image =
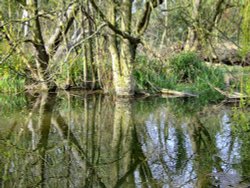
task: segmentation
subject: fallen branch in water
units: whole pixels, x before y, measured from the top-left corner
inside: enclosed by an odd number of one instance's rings
[[[233,92],[233,93],[226,91],[221,90],[221,89],[216,87],[209,83],[209,86],[215,90],[229,99],[242,99],[250,97],[248,96],[247,96],[241,93],[237,92]]]
[[[237,99],[246,98],[249,97],[241,93],[237,92],[230,93],[219,89],[219,88],[214,87],[214,89],[223,95],[230,99]]]
[[[164,88],[160,90],[160,93],[165,96],[168,95],[168,96],[177,97],[197,97],[199,96],[194,94],[183,92],[177,91],[168,89],[164,89]]]

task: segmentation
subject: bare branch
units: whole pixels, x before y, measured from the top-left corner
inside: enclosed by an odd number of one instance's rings
[[[148,26],[152,10],[158,6],[159,5],[163,3],[163,0],[151,0],[147,2],[146,2],[145,6],[145,10],[138,24],[137,29],[137,33],[139,36],[143,34],[146,30]]]
[[[47,48],[50,56],[53,57],[53,56],[59,47],[59,46],[63,39],[63,36],[66,35],[69,30],[69,29],[73,23],[74,20],[77,13],[79,9],[79,5],[78,3],[74,3],[69,6],[65,15],[64,20],[61,20],[58,26],[55,30],[54,35],[53,34],[49,40],[48,46]]]
[[[90,0],[91,3],[93,7],[97,12],[105,23],[107,24],[109,28],[117,34],[124,38],[129,40],[132,43],[136,44],[140,43],[140,39],[136,37],[134,37],[126,32],[124,32],[120,30],[114,25],[110,22],[104,14],[99,8],[96,4],[94,0]]]
[[[80,45],[85,42],[92,38],[100,32],[101,30],[102,29],[106,26],[108,25],[105,23],[101,25],[100,25],[98,29],[97,27],[97,30],[93,33],[87,37],[81,40],[72,46],[69,50],[66,57],[65,58],[64,62],[65,62],[67,61],[69,56],[72,51],[73,50]]]

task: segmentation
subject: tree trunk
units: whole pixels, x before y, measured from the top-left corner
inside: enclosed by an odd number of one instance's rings
[[[36,81],[39,81],[40,89],[43,90],[48,90],[48,85],[47,83],[49,75],[48,74],[47,70],[49,62],[49,56],[47,52],[46,51],[44,42],[42,34],[41,26],[38,14],[38,1],[36,0],[28,0],[27,3],[28,8],[29,6],[30,15],[34,17],[34,19],[29,23],[31,23],[31,27],[33,42],[36,52],[36,64],[37,72],[39,80]]]
[[[124,39],[126,40],[122,41],[121,47],[121,51],[120,55],[117,53],[113,53],[117,51],[117,49],[111,49],[112,59],[113,77],[113,81],[115,89],[116,95],[121,96],[130,96],[134,95],[134,85],[133,70],[134,58],[135,60],[136,47],[133,47],[128,40]]]
[[[91,79],[92,83],[91,85],[91,89],[94,89],[96,86],[96,68],[94,64],[94,57],[93,46],[94,42],[92,38],[91,37],[88,41],[88,48],[89,52],[88,52],[90,64],[91,72]],[[88,21],[88,34],[90,37],[93,33],[93,23],[91,19],[89,18]],[[91,14],[92,14],[92,10],[91,3],[87,0],[87,13],[89,17]]]
[[[198,49],[200,45],[199,34],[199,16],[200,11],[202,2],[202,0],[193,0],[192,11],[192,16],[191,16],[194,22],[193,23],[188,29],[187,39],[186,40],[184,48],[185,51],[194,51]]]
[[[117,96],[130,96],[134,95],[134,90],[133,67],[135,57],[136,46],[132,44],[128,39],[122,38],[118,39],[118,35],[114,33],[111,37],[110,51],[112,58],[113,79],[114,89],[115,87],[115,92]],[[123,4],[121,6],[121,31],[125,32],[129,34],[131,33],[131,21],[132,15],[131,13],[132,5],[131,1],[123,0]],[[117,12],[115,3],[113,0],[112,4],[112,8],[110,8],[110,21],[113,25],[118,26],[117,19]],[[119,44],[117,43],[119,39]]]
[[[94,0],[90,0],[90,1],[94,8],[100,16],[107,24],[111,31],[109,37],[109,49],[111,54],[112,62],[113,83],[116,95],[119,96],[130,96],[134,95],[134,87],[135,87],[133,75],[133,68],[135,59],[136,49],[139,42],[140,44],[140,36],[144,33],[148,26],[151,13],[154,8],[163,3],[163,0],[153,0],[145,2],[145,10],[139,20],[136,30],[136,34],[133,35],[131,32],[132,16],[132,7],[133,1],[129,0],[123,0],[119,1],[115,0],[108,0],[108,15],[106,16],[97,5]]]
[[[204,11],[206,11],[202,6],[205,2],[201,0],[193,0],[192,10],[191,17],[193,21],[191,25],[188,29],[187,39],[185,43],[184,50],[189,51],[196,51],[207,46],[209,46],[209,42],[211,41],[211,33],[213,33],[215,27],[219,22],[221,18],[222,14],[226,7],[225,4],[225,0],[217,0],[216,4],[211,9],[210,17],[204,18],[202,17],[204,13]],[[205,19],[206,23],[201,23],[202,21],[204,22]]]

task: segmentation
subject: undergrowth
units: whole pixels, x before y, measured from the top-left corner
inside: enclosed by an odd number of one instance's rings
[[[0,93],[8,93],[15,94],[24,90],[25,82],[25,69],[23,64],[22,64],[20,59],[16,56],[12,56],[5,62],[0,65]],[[2,57],[1,52],[0,54],[0,60]]]
[[[6,76],[2,76],[0,79],[0,93],[10,93],[15,94],[20,92],[24,90],[25,84],[25,79],[17,77]]]
[[[15,79],[11,78],[1,78],[0,81],[0,92],[3,93],[18,93],[24,90],[25,82],[25,80],[24,79],[14,78]]]
[[[180,53],[173,57],[167,62],[161,62],[154,60],[149,60],[145,57],[137,57],[137,66],[135,70],[135,77],[137,85],[137,89],[142,90],[148,90],[152,92],[165,88],[180,91],[192,93],[199,95],[199,99],[209,102],[217,101],[224,98],[221,94],[214,89],[215,87],[217,88],[224,89],[225,86],[224,81],[224,71],[216,67],[209,67],[202,61],[199,58],[195,53],[190,52]]]

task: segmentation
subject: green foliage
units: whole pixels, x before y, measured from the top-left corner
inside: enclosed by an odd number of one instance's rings
[[[224,97],[212,87],[217,87],[223,89],[225,85],[224,82],[224,73],[222,69],[212,67],[208,67],[205,63],[201,61],[195,53],[187,52],[189,53],[182,53],[178,54],[168,61],[168,65],[155,60],[149,60],[145,57],[141,57],[137,58],[137,66],[134,73],[138,90],[143,90],[158,91],[159,88],[165,88],[182,91],[198,94],[200,101],[206,102],[218,101]]]
[[[144,90],[151,91],[153,92],[158,90],[158,88],[169,87],[171,87],[171,81],[168,79],[167,70],[166,64],[163,63],[156,60],[153,60],[149,59],[145,56],[138,56],[136,60],[136,65],[134,73],[134,75],[136,82],[136,86],[137,90]]]
[[[249,109],[250,103],[250,99],[248,98],[244,98],[240,99],[239,104],[235,105],[232,109],[231,121],[230,121],[232,129],[232,132],[234,136],[240,138],[242,145],[240,150],[244,168],[245,177],[250,177],[249,165],[249,161],[250,137],[249,131],[250,133],[250,113]],[[238,82],[239,83],[235,84],[238,90],[245,95],[250,96],[250,71],[249,67],[235,67],[233,71],[234,71],[234,76],[238,78]]]
[[[11,56],[4,62],[0,65],[0,92],[3,93],[17,93],[24,90],[25,82],[25,77],[24,79],[25,71],[25,66],[22,62],[18,56]],[[6,55],[2,53],[1,52],[3,52],[2,47],[0,42],[0,59],[4,56]]]
[[[245,8],[243,9],[243,13],[242,30],[242,35],[241,39],[242,47],[242,53],[243,57],[247,55],[250,51],[250,0],[246,0],[245,4]]]
[[[250,79],[249,77],[247,77],[246,85],[245,85],[247,97],[248,95],[250,97]],[[248,97],[247,103],[250,104],[250,98],[249,98]]]
[[[67,81],[65,80],[70,79],[71,84],[75,86],[76,85],[83,83],[83,70],[82,57],[78,56],[77,57],[73,57],[69,59],[70,60],[65,63],[66,62],[60,62],[60,63],[56,69],[59,69],[55,75],[56,82],[58,86],[64,87]]]
[[[27,101],[27,97],[26,97],[23,92],[22,94],[16,95],[12,95],[0,94],[0,116],[2,117],[9,116],[10,114],[12,115],[17,112],[18,113],[20,113],[20,111],[24,111],[28,104]]]
[[[198,94],[200,99],[208,102],[215,101],[219,100],[223,98],[213,87],[217,87],[223,89],[225,85],[224,82],[224,73],[222,69],[207,66],[204,62],[203,63],[196,54],[191,52],[182,53],[177,55],[170,60],[169,65],[170,71],[173,76],[174,74],[177,79],[177,83],[176,87],[178,90],[185,91]]]
[[[25,80],[23,79],[17,78],[13,78],[7,77],[9,78],[1,78],[0,81],[0,89],[1,93],[17,93],[24,90],[25,82]]]
[[[250,125],[250,110],[249,112],[250,98],[248,97],[240,99],[239,104],[232,108],[232,126],[234,133],[239,134],[243,139],[247,138],[246,135],[249,137]],[[250,96],[250,68],[248,67],[234,67],[231,71],[234,76],[235,80],[233,84],[234,84],[235,89],[247,96]]]
[[[235,132],[241,132],[241,133],[245,132],[249,132],[250,130],[250,114],[245,107],[235,107],[233,110],[232,121],[234,125],[234,127],[233,127]]]
[[[197,77],[197,76],[201,75],[202,72],[205,71],[205,67],[206,68],[196,54],[191,52],[189,53],[184,52],[177,55],[170,59],[169,65],[170,71],[173,73],[171,74],[177,75],[177,79],[181,82],[186,82],[190,83],[194,82]]]
[[[10,68],[12,67],[5,66],[1,66],[0,69],[0,92],[3,93],[17,93],[24,90],[25,83],[25,79],[16,73],[16,70],[13,69],[18,69],[18,67]]]

